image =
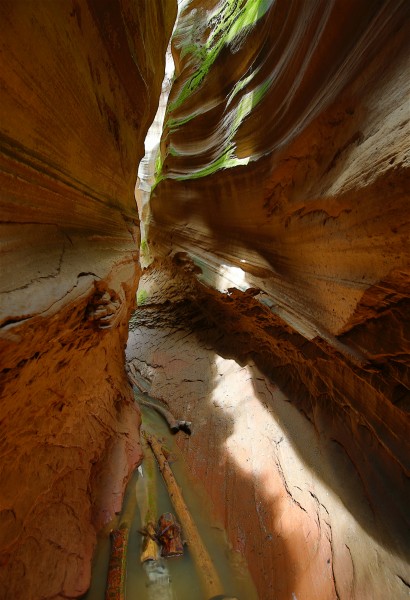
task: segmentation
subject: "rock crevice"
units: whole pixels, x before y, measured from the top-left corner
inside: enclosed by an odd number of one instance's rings
[[[142,247],[146,269],[136,296],[140,305],[132,319],[127,357],[155,395],[194,426],[191,438],[179,437],[193,477],[202,480],[234,548],[246,557],[262,599],[373,600],[407,597],[409,548],[409,251],[409,3],[405,0],[308,0],[184,1],[171,47],[176,67],[166,111],[159,155],[144,162],[142,192],[153,183],[149,206],[139,197],[144,222]],[[140,232],[134,190],[144,139],[158,105],[165,67],[165,55],[177,10],[176,0],[63,0],[36,4],[4,0],[0,7],[0,26],[3,54],[0,97],[1,274],[0,281],[0,599],[76,598],[87,590],[96,535],[120,508],[128,476],[140,459],[139,432],[140,418],[124,368],[124,352],[138,284]]]

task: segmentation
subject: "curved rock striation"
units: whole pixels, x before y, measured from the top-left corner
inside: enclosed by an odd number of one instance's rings
[[[408,103],[408,6],[407,2],[359,3],[322,2],[294,3],[280,2],[214,3],[214,12],[199,8],[199,3],[190,3],[182,15],[174,43],[178,75],[171,92],[162,143],[161,167],[152,196],[151,240],[159,245],[159,253],[188,251],[197,262],[210,270],[203,279],[215,287],[229,287],[219,263],[244,271],[238,273],[243,287],[261,287],[278,314],[309,339],[318,335],[329,340],[345,332],[357,322],[364,294],[382,283],[400,296],[408,268],[407,241],[408,153],[409,116]],[[252,9],[259,4],[261,16]],[[167,233],[172,228],[172,244]],[[235,270],[230,280],[235,284]]]
[[[139,231],[134,192],[138,163],[143,154],[144,137],[157,108],[165,64],[165,52],[176,13],[176,1],[152,2],[121,0],[110,2],[65,0],[39,3],[4,1],[0,8],[2,59],[0,112],[1,258],[0,322],[1,384],[0,423],[0,597],[6,599],[74,598],[83,594],[89,585],[91,562],[97,532],[119,509],[128,475],[141,456],[138,435],[139,417],[124,370],[124,348],[139,275],[138,258]]]
[[[402,561],[408,561],[409,449],[409,321],[410,309],[409,210],[409,67],[410,4],[400,1],[372,2],[291,2],[186,2],[173,42],[177,76],[170,94],[153,193],[148,239],[159,270],[165,257],[175,259],[171,271],[189,268],[206,287],[197,292],[209,319],[221,333],[219,352],[242,363],[250,359],[306,417],[325,444],[338,448],[348,465],[340,471],[356,478],[373,516],[364,518],[354,499],[354,484],[345,491],[336,474],[324,478],[365,533],[399,560],[388,567],[397,578],[397,589],[381,586],[385,571],[366,565],[356,548],[351,572],[336,567],[335,589],[322,597],[359,598],[406,597],[410,577]],[[293,435],[290,443],[310,465],[308,444]],[[266,567],[253,564],[253,572],[266,598]],[[196,456],[214,443],[206,434]],[[285,591],[275,588],[279,598],[295,592],[290,585]],[[306,597],[322,598],[306,586]],[[340,536],[335,552],[342,552],[343,542]],[[326,450],[324,461],[336,465]],[[303,571],[301,555],[294,562]]]
[[[169,99],[149,214],[147,256],[156,258],[140,287],[141,308],[135,319],[127,355],[150,385],[151,393],[169,403],[177,417],[193,421],[193,436],[180,439],[194,476],[203,481],[234,548],[246,556],[262,600],[405,599],[409,586],[409,298],[409,4],[404,0],[192,0],[184,2],[173,44],[176,73]],[[0,321],[1,384],[0,427],[0,599],[78,598],[87,589],[96,534],[118,512],[128,474],[141,457],[138,439],[139,418],[124,371],[124,348],[138,280],[139,225],[134,196],[138,162],[143,154],[143,139],[156,111],[164,72],[166,47],[176,13],[176,1],[72,0],[34,4],[4,0],[0,7],[2,62],[0,109],[1,258]]]
[[[126,354],[149,393],[169,406],[176,419],[192,420],[192,435],[178,438],[194,480],[200,481],[212,500],[216,519],[224,526],[234,549],[245,556],[258,589],[258,597],[264,600],[298,598],[310,600],[407,598],[409,581],[409,552],[407,518],[408,492],[399,460],[406,457],[407,430],[404,412],[394,411],[387,402],[386,383],[377,371],[354,368],[343,356],[318,339],[309,342],[254,298],[254,289],[243,293],[234,289],[223,295],[201,285],[177,263],[158,261],[141,278],[140,287],[146,291],[147,301],[134,315]],[[388,422],[400,442],[394,457],[383,448]],[[369,426],[372,417],[378,428],[376,436]]]

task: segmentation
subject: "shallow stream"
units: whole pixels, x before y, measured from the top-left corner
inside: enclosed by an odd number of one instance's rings
[[[121,514],[100,534],[94,560],[91,587],[82,600],[104,600],[110,549],[109,531],[125,520],[131,523],[127,557],[126,600],[209,600],[202,592],[199,578],[189,552],[189,547],[185,544],[183,557],[161,559],[158,565],[140,562],[142,535],[138,532],[142,527],[137,498],[139,473],[136,469],[127,487]],[[230,548],[223,528],[215,520],[212,514],[212,507],[200,482],[195,482],[189,477],[180,451],[164,420],[152,409],[141,407],[144,430],[165,440],[164,445],[176,461],[169,461],[188,507],[221,579],[226,596],[244,600],[257,600],[258,597],[244,559]],[[175,512],[170,500],[166,486],[157,466],[156,482],[158,517],[165,512]],[[152,582],[162,578],[171,582],[163,590]],[[155,400],[144,395],[142,398],[155,404]],[[140,394],[136,393],[134,397],[138,400]],[[156,568],[157,576],[151,574]],[[187,435],[179,431],[178,435]]]

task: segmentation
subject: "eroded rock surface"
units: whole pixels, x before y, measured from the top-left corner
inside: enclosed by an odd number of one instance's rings
[[[171,91],[162,142],[161,166],[151,200],[150,244],[160,256],[186,251],[202,270],[201,280],[218,289],[258,287],[265,292],[264,302],[297,331],[309,339],[319,336],[341,350],[340,338],[364,325],[397,309],[404,318],[408,314],[409,260],[409,95],[409,4],[405,2],[287,2],[208,3],[206,12],[196,2],[190,3],[181,17],[174,44],[178,75]],[[352,334],[344,352],[359,359],[383,358],[385,354]],[[402,371],[403,340],[396,349],[395,372]]]
[[[0,514],[0,598],[10,600],[73,598],[85,593],[90,580],[91,559],[97,532],[119,509],[128,475],[141,456],[138,435],[139,418],[124,371],[124,348],[139,275],[138,258],[139,233],[134,191],[138,163],[143,154],[144,137],[157,108],[165,60],[165,52],[176,11],[176,2],[87,1],[64,0],[57,2],[1,2],[0,13],[2,57],[0,112],[1,258],[1,293]]]
[[[297,598],[310,600],[407,598],[409,579],[409,551],[407,521],[408,487],[403,475],[407,452],[405,414],[392,406],[382,392],[383,378],[373,370],[361,370],[319,340],[306,341],[248,293],[235,290],[225,296],[205,288],[175,265],[160,263],[140,280],[149,298],[133,317],[127,355],[150,395],[164,401],[176,418],[192,421],[192,436],[177,435],[194,479],[202,481],[213,502],[215,513],[226,528],[233,548],[245,556],[262,600]],[[393,427],[401,445],[386,451],[386,432]],[[378,436],[370,429],[372,419]],[[382,426],[379,412],[385,418]]]
[[[409,595],[409,419],[409,151],[409,5],[407,1],[192,0],[186,3],[174,43],[176,74],[166,116],[147,231],[148,257],[156,260],[141,290],[141,303],[127,355],[149,384],[151,394],[164,400],[178,417],[194,422],[191,438],[180,438],[193,474],[204,481],[234,547],[246,556],[262,600],[401,599]],[[133,192],[144,136],[158,103],[168,38],[176,10],[175,1],[71,1],[32,3],[7,0],[0,5],[2,51],[0,156],[2,268],[1,279],[0,598],[75,598],[87,589],[96,531],[118,510],[127,476],[140,457],[138,441],[139,418],[124,371],[124,346],[138,278],[138,223]]]
[[[194,466],[207,483],[230,532],[231,540],[246,553],[263,598],[404,598],[408,596],[409,562],[409,335],[410,327],[409,194],[409,37],[410,7],[406,1],[367,2],[287,1],[211,2],[187,2],[173,42],[177,76],[171,89],[151,203],[148,244],[156,261],[152,276],[171,298],[181,298],[181,329],[187,302],[197,303],[198,325],[193,327],[201,351],[189,345],[191,333],[180,331],[150,278],[145,283],[139,351],[147,353],[147,364],[163,371],[162,377],[149,369],[153,390],[188,418],[200,415],[200,434],[185,444]],[[183,284],[177,272],[187,270],[208,288],[196,288],[183,300]],[[256,516],[255,497],[269,516],[268,533],[275,540],[270,552],[263,543],[264,521]],[[163,317],[159,329],[169,327],[168,335],[152,332],[143,320],[153,318],[159,301]],[[253,418],[244,410],[240,439],[234,437],[236,418],[240,421],[242,399],[260,429],[252,433]],[[247,533],[237,533],[246,502],[252,517],[246,520]],[[213,407],[214,388],[227,394],[229,407],[218,397]],[[250,549],[256,538],[261,558],[256,561]],[[230,450],[240,458],[226,467]],[[152,351],[142,350],[152,333]],[[232,512],[223,514],[223,495]],[[289,537],[281,533],[289,518]],[[201,314],[207,322],[202,340]],[[263,485],[256,474],[261,461]],[[319,523],[313,531],[306,524]]]

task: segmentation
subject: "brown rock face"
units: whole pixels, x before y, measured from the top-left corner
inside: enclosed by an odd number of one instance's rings
[[[246,556],[262,600],[405,600],[409,589],[409,318],[410,314],[409,213],[409,3],[405,0],[231,0],[193,0],[185,3],[173,48],[177,71],[169,101],[151,205],[147,255],[156,258],[140,289],[145,306],[137,313],[127,355],[149,384],[151,394],[167,402],[177,418],[193,421],[192,437],[179,438],[194,477],[202,479],[234,548]],[[0,5],[2,59],[0,113],[1,258],[0,321],[1,382],[0,425],[0,600],[77,598],[87,590],[96,533],[119,509],[127,476],[141,457],[138,439],[139,418],[124,371],[124,348],[139,275],[138,259],[139,229],[133,190],[145,134],[158,104],[167,43],[176,11],[175,0],[64,0],[34,3],[5,0]]]
[[[1,2],[0,13],[2,56],[0,112],[1,260],[1,301],[0,502],[0,597],[6,599],[74,598],[84,593],[89,585],[91,558],[97,531],[120,508],[124,484],[141,455],[138,439],[139,419],[124,372],[124,348],[138,280],[138,219],[133,191],[145,134],[156,110],[164,69],[165,51],[176,10],[176,2],[80,1],[53,2]]]
[[[203,280],[222,289],[237,284],[234,273],[222,273],[221,264],[240,269],[242,287],[258,287],[265,291],[274,311],[309,339],[320,336],[329,341],[358,326],[382,306],[400,303],[408,283],[409,109],[409,82],[403,75],[408,69],[409,3],[331,2],[276,2],[238,37],[223,46],[196,88],[193,72],[202,65],[200,52],[190,52],[184,40],[208,27],[219,29],[220,19],[208,22],[210,13],[195,11],[195,27],[187,8],[175,42],[179,74],[170,96],[169,114],[163,137],[163,167],[151,201],[153,215],[150,238],[162,255],[168,253],[172,228],[171,252],[188,251],[200,266],[205,263]],[[375,353],[354,343],[348,352],[361,356]]]
[[[188,300],[200,303],[208,328],[199,351],[180,339],[176,323],[172,322],[173,343],[142,325],[132,358],[145,351],[148,364],[163,368],[163,380],[151,370],[152,390],[181,411],[178,418],[200,418],[200,439],[193,435],[189,444],[193,468],[205,481],[230,532],[231,541],[247,555],[262,598],[404,598],[408,596],[409,522],[409,317],[410,313],[409,176],[409,6],[408,2],[294,2],[206,2],[190,2],[183,13],[174,42],[177,76],[171,92],[162,141],[161,169],[151,198],[150,249],[157,257],[155,277],[162,284],[170,277],[169,299],[181,288],[176,270],[190,268],[211,291],[195,287]],[[243,383],[233,394],[226,390],[228,406],[213,393],[225,376],[227,359],[235,359],[231,373]],[[250,409],[244,412],[240,440],[234,434],[242,410],[238,395]],[[157,305],[159,300],[149,284],[147,305]],[[251,389],[241,368],[249,362]],[[170,316],[167,312],[158,330],[168,327]],[[173,389],[172,377],[180,378],[182,389]],[[271,535],[275,543],[268,551],[264,541]],[[241,525],[246,506],[250,513],[245,525]],[[312,479],[297,475],[306,468]],[[222,512],[226,497],[230,514]],[[256,562],[252,548],[262,553]],[[166,296],[159,302],[166,313]],[[162,261],[173,256],[172,267]]]
[[[404,599],[408,596],[409,552],[407,518],[408,490],[400,461],[406,462],[406,414],[391,405],[382,375],[375,369],[359,369],[319,339],[308,342],[249,294],[232,290],[228,296],[207,290],[174,265],[159,264],[140,280],[150,299],[134,316],[127,352],[128,358],[146,381],[150,394],[168,404],[176,418],[192,420],[192,436],[178,437],[194,479],[201,481],[214,503],[214,513],[224,526],[234,549],[245,556],[258,589],[259,599],[279,598],[381,600],[387,597]],[[388,437],[387,423],[401,441],[394,458],[385,448]],[[377,435],[370,430],[371,421],[378,426]]]

